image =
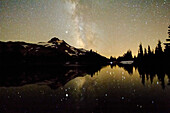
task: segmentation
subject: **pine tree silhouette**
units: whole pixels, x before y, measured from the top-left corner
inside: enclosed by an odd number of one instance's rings
[[[164,51],[167,56],[170,56],[170,24],[168,27],[168,35],[169,35],[167,39],[165,40],[168,42],[164,43],[165,47],[165,50]]]
[[[157,46],[155,50],[155,54],[157,55],[161,55],[163,53],[162,49],[161,42],[159,39],[158,42]]]
[[[151,51],[149,44],[148,46],[148,55],[150,56],[152,52]]]

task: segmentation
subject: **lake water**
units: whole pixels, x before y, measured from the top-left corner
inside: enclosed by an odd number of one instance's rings
[[[12,84],[1,81],[0,92],[0,113],[68,113],[108,113],[115,113],[119,112],[128,113],[144,113],[142,112],[151,113],[170,113],[170,84],[169,86],[170,80],[166,74],[162,77],[156,74],[152,76],[150,75],[140,75],[137,69],[133,68],[127,72],[123,67],[113,66],[115,67],[106,66],[94,72],[86,73],[85,70],[75,68],[73,69],[67,69],[69,70],[61,75],[68,77],[67,81],[61,81],[61,79],[55,77],[60,72],[54,72],[52,76],[49,74],[52,74],[51,71],[46,73],[39,71],[33,76],[29,77],[25,80],[21,78],[33,73],[22,72],[20,78],[21,82],[17,79],[18,84]],[[45,79],[39,79],[39,74],[43,76],[47,75],[52,77]],[[4,80],[12,81],[14,78],[5,78]]]

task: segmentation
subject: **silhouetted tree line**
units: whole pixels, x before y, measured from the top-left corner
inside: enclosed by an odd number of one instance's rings
[[[116,58],[111,56],[109,61],[119,63],[121,61],[123,61],[134,60],[134,64],[137,66],[138,65],[146,65],[144,64],[151,65],[155,64],[157,65],[161,64],[166,65],[170,65],[170,25],[168,26],[169,30],[168,29],[169,38],[165,40],[168,42],[164,43],[165,47],[164,51],[162,48],[162,44],[160,40],[158,40],[158,43],[156,47],[155,46],[155,50],[153,49],[152,51],[150,46],[149,44],[147,48],[143,48],[142,43],[140,43],[138,52],[137,56],[132,57],[132,52],[133,51],[129,50],[125,53],[124,52],[123,56],[119,56],[116,60]]]
[[[142,44],[139,45],[139,49],[138,53],[137,58],[134,59],[136,64],[141,65],[146,64],[150,65],[148,64],[152,65],[153,64],[162,65],[160,64],[165,65],[169,65],[170,61],[170,42],[169,44],[170,39],[169,39],[167,39],[166,38],[167,43],[164,43],[165,47],[164,51],[163,52],[162,45],[162,44],[160,40],[158,40],[158,43],[156,47],[155,48],[155,52],[153,49],[151,52],[151,49],[149,45],[148,44],[148,49],[144,48],[144,53],[143,50]],[[170,38],[170,32],[168,32],[169,36],[169,38]],[[170,29],[170,25],[168,28]],[[169,29],[168,31],[170,31]]]
[[[166,74],[170,79],[170,68],[169,70],[170,64],[170,42],[169,44],[170,39],[168,39],[165,40],[168,42],[164,43],[165,47],[164,51],[162,48],[162,44],[160,40],[158,40],[158,43],[154,50],[151,51],[150,45],[149,47],[148,45],[148,49],[144,48],[144,53],[143,50],[142,44],[139,45],[139,49],[138,54],[136,58],[134,58],[134,66],[138,69],[139,73],[140,74],[142,79],[142,83],[145,84],[145,77],[146,77],[148,81],[149,77],[152,84],[153,80],[153,79],[157,74],[157,76],[161,83],[160,83],[163,89],[165,88],[165,83],[164,79]],[[169,33],[169,38],[170,38],[170,27],[169,25],[168,35]],[[169,86],[170,84],[170,80],[168,84]]]
[[[120,62],[120,61],[124,61],[133,60],[132,52],[133,51],[129,50],[127,52],[122,55],[124,56],[119,56],[118,58],[114,57],[111,56],[109,60],[109,61],[115,63],[113,65]]]
[[[161,44],[161,41],[159,40],[157,45],[154,52],[154,50],[151,51],[151,49],[149,45],[148,44],[148,49],[144,48],[144,53],[143,50],[142,44],[139,45],[139,48],[137,57],[134,57],[135,64],[137,65],[150,64],[154,64],[165,63],[166,60],[169,60],[165,52],[163,52]]]
[[[116,58],[111,56],[110,59],[110,61],[116,61],[118,62],[123,61],[134,60],[135,64],[138,65],[138,64],[140,65],[148,63],[148,64],[152,64],[157,63],[155,64],[162,63],[168,63],[166,62],[170,61],[169,49],[168,51],[166,48],[165,48],[164,52],[162,48],[162,47],[161,43],[162,44],[160,40],[159,40],[157,45],[154,52],[154,50],[151,50],[150,46],[148,44],[148,47],[143,49],[142,42],[139,46],[139,48],[137,56],[138,57],[134,56],[133,58],[132,53],[132,52],[133,51],[129,50],[125,53],[124,54],[123,56],[119,56],[116,60]]]
[[[142,44],[139,45],[139,49],[137,57],[134,58],[135,64],[136,65],[156,65],[154,64],[159,65],[169,65],[170,61],[170,56],[168,51],[166,47],[164,51],[163,51],[161,43],[161,41],[159,40],[157,45],[154,52],[154,50],[151,51],[150,46],[148,46],[148,49],[144,48],[144,53],[143,50]]]
[[[132,53],[131,49],[130,51],[129,49],[123,56],[119,56],[117,59],[118,62],[122,61],[133,60]]]
[[[143,48],[142,43],[140,43],[138,52],[137,56],[132,57],[132,52],[133,51],[129,50],[125,53],[124,54],[123,56],[119,56],[117,59],[112,57],[111,55],[110,60],[110,61],[114,61],[118,62],[123,61],[134,60],[134,65],[138,66],[141,65],[155,65],[153,64],[160,65],[170,65],[170,26],[167,28],[169,28],[168,32],[169,36],[169,39],[166,39],[167,43],[164,43],[165,47],[164,51],[162,47],[162,43],[159,39],[158,42],[158,43],[154,50],[153,48],[151,51],[151,46],[150,48],[149,44],[147,48]]]
[[[101,65],[107,65],[108,59],[106,57],[102,56],[99,54],[95,52],[91,49],[90,52],[87,52],[86,55],[77,56],[79,57],[75,59],[77,60],[76,61],[80,63],[81,64],[85,64],[92,65],[96,66],[96,64]]]
[[[151,84],[153,81],[154,77],[156,77],[157,76],[163,89],[165,88],[165,83],[164,79],[166,75],[170,78],[170,71],[169,66],[170,68],[170,27],[169,25],[168,35],[169,33],[169,38],[165,40],[168,42],[164,43],[165,47],[164,51],[162,47],[162,43],[159,39],[157,46],[156,45],[155,49],[151,49],[150,45],[149,47],[149,44],[147,48],[143,48],[142,43],[139,44],[139,48],[137,56],[132,57],[132,52],[133,51],[129,50],[122,56],[119,56],[117,59],[112,57],[110,57],[110,61],[112,62],[116,62],[116,63],[111,65],[111,67],[112,67],[117,64],[119,67],[123,67],[129,74],[133,74],[133,67],[135,67],[136,71],[137,69],[141,77],[141,81],[144,86],[145,84],[145,80],[150,80]],[[134,63],[130,65],[126,65],[119,63],[122,61],[127,61],[129,60],[133,60],[134,62]],[[170,86],[170,79],[169,80],[168,86],[169,84]]]

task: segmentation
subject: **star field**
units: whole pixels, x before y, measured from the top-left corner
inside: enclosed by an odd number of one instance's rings
[[[3,41],[16,41],[38,42],[43,41],[47,41],[54,36],[56,36],[72,45],[76,47],[82,47],[86,49],[92,49],[97,52],[108,57],[113,56],[119,56],[126,52],[130,48],[135,56],[138,50],[138,46],[141,42],[144,47],[151,46],[151,49],[154,49],[159,39],[164,43],[167,36],[167,28],[170,23],[170,0],[147,0],[143,1],[139,0],[77,0],[48,0],[50,1],[42,0],[21,0],[0,0],[0,40]]]

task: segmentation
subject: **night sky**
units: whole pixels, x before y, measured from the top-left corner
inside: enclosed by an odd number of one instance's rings
[[[154,49],[159,39],[163,42],[165,42],[165,40],[168,36],[167,32],[170,21],[170,0],[0,0],[0,41],[15,41],[38,42],[47,41],[55,36],[62,40],[64,40],[71,45],[77,47],[81,47],[87,49],[92,49],[103,55],[107,57],[111,56],[119,56],[126,52],[130,48],[135,56],[137,53],[139,44],[142,43],[144,47],[151,46],[151,49]]]

